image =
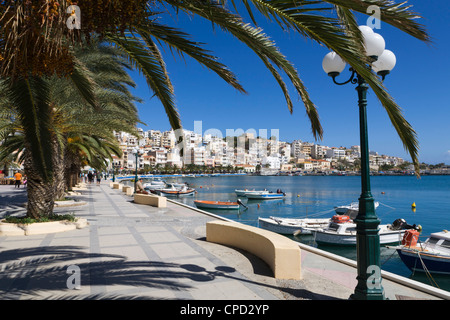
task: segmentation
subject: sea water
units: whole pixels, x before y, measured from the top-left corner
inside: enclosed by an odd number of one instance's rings
[[[289,218],[329,218],[335,213],[334,206],[347,205],[358,200],[361,192],[361,178],[357,176],[229,176],[227,177],[186,177],[175,179],[165,179],[181,182],[186,182],[198,191],[194,197],[173,199],[195,207],[194,200],[204,200],[237,201],[235,189],[252,189],[261,190],[265,189],[275,192],[278,188],[287,194],[284,200],[249,200],[244,197],[239,198],[249,208],[244,210],[211,210],[216,214],[249,225],[258,226],[258,217],[268,217],[273,216]],[[407,223],[421,225],[423,229],[419,239],[424,242],[431,233],[450,229],[450,176],[423,176],[419,179],[414,176],[372,176],[370,180],[373,198],[380,203],[376,213],[382,224],[389,224],[400,218],[405,219]],[[384,270],[450,291],[450,276],[435,275],[429,276],[418,273],[413,274],[403,263],[394,249],[382,246],[380,261]],[[351,259],[356,260],[356,251],[355,247],[320,246],[319,248]],[[312,236],[291,236],[292,239],[312,246],[317,246]]]

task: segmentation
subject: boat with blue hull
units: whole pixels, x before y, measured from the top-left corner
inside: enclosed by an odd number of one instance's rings
[[[395,247],[402,261],[412,272],[417,272],[446,275],[450,275],[450,232],[445,230],[440,232],[432,233],[428,239],[423,243],[419,243],[415,240],[409,241],[406,243],[402,242],[402,246]]]

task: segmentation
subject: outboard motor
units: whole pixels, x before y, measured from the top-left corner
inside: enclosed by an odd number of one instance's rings
[[[407,224],[405,220],[403,219],[396,219],[392,224],[392,229],[395,230],[401,230],[405,228],[403,227]]]
[[[248,209],[248,207],[242,203],[243,202],[239,199],[237,199],[237,203],[247,209]]]
[[[422,231],[422,229],[421,225],[415,225],[417,224],[410,225],[403,219],[396,219],[392,224],[392,229],[395,230],[407,230],[411,229],[416,230],[420,232]]]

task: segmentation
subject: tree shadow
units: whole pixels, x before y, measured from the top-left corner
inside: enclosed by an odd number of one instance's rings
[[[221,277],[279,290],[284,290],[288,293],[298,297],[307,296],[309,292],[288,288],[284,288],[260,283],[238,276],[235,269],[227,266],[218,266],[213,270],[208,270],[201,266],[194,264],[184,264],[156,261],[128,261],[125,256],[110,254],[91,253],[83,252],[87,248],[76,246],[51,246],[38,248],[5,250],[0,253],[0,295],[3,300],[17,300],[23,295],[41,297],[46,299],[61,300],[148,300],[154,299],[151,295],[151,291],[145,291],[141,289],[159,289],[177,292],[187,291],[194,288],[196,282],[209,282]],[[103,293],[87,294],[79,294],[76,290],[68,289],[68,280],[72,273],[68,272],[68,267],[74,265],[80,268],[80,286],[97,287]],[[141,294],[108,293],[100,288],[105,286],[129,286]],[[334,299],[331,297],[322,296],[315,299]]]

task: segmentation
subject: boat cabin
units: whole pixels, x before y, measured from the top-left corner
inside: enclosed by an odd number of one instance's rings
[[[425,248],[428,249],[435,249],[441,251],[446,252],[450,254],[450,233],[446,230],[443,231],[435,233],[432,233],[430,236],[425,242]]]

